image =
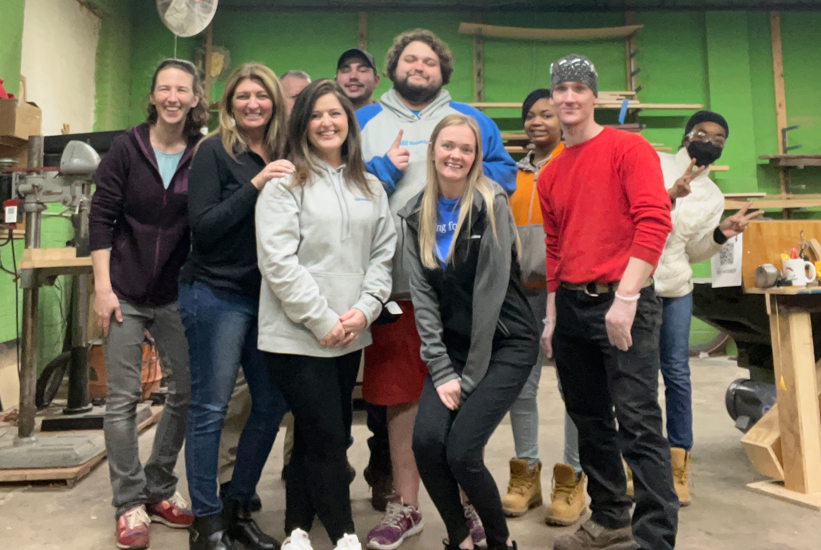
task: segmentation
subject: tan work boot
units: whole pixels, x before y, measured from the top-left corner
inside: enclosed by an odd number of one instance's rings
[[[531,469],[526,459],[512,458],[510,462],[510,478],[507,493],[502,499],[502,507],[505,515],[516,517],[521,516],[531,509],[539,506],[543,503],[540,478],[542,463],[536,463]]]
[[[585,474],[581,473],[578,479],[574,467],[561,463],[554,465],[553,486],[551,493],[551,504],[548,509],[545,519],[546,524],[554,526],[568,526],[579,520],[586,510],[585,493]]]
[[[689,484],[690,455],[685,449],[681,448],[671,447],[671,461],[674,485],[674,488],[679,500],[680,506],[687,506],[691,503]]]
[[[634,485],[632,471],[622,457],[622,461],[625,473],[626,479],[626,494],[629,498],[634,499]]]

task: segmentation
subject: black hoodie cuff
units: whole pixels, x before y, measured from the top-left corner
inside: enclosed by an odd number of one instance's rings
[[[713,238],[717,245],[724,245],[728,241],[728,237],[726,237],[720,229],[720,227],[716,227],[713,234]]]

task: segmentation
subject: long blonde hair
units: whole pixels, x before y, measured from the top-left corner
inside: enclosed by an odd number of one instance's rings
[[[240,128],[236,126],[233,114],[232,102],[235,91],[239,84],[245,80],[252,80],[265,88],[273,103],[273,114],[265,130],[264,147],[269,161],[284,158],[287,129],[287,117],[283,91],[279,80],[273,71],[264,65],[252,62],[243,64],[233,71],[227,80],[219,107],[219,127],[208,135],[219,134],[225,151],[236,161],[235,153],[247,152],[248,148]]]
[[[454,248],[461,229],[467,218],[469,227],[472,223],[472,209],[474,192],[479,191],[484,201],[492,230],[494,241],[498,242],[496,232],[496,222],[494,212],[494,193],[491,182],[483,174],[480,130],[473,118],[459,114],[452,114],[443,118],[433,130],[428,146],[427,161],[427,180],[422,196],[419,212],[419,245],[421,262],[425,268],[434,269],[438,267],[435,251],[439,187],[439,177],[435,167],[435,145],[441,131],[446,127],[465,125],[469,127],[474,135],[476,143],[474,161],[467,174],[467,182],[460,198],[458,221],[444,262],[454,262]]]

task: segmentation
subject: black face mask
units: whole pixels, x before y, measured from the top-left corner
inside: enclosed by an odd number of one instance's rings
[[[722,153],[722,148],[708,142],[692,141],[687,147],[687,151],[691,159],[695,160],[698,167],[709,165],[719,159]]]

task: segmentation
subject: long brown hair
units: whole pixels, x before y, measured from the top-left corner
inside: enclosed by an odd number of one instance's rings
[[[190,109],[187,114],[183,130],[183,135],[188,138],[201,136],[201,131],[207,124],[209,117],[208,105],[205,97],[203,85],[198,71],[194,64],[186,60],[178,59],[166,59],[159,64],[155,70],[152,77],[150,93],[153,94],[155,90],[159,73],[168,68],[175,68],[187,73],[192,76],[192,92],[199,100],[196,106]],[[155,106],[149,101],[147,108],[147,117],[146,122],[153,127],[158,121],[158,112]]]
[[[321,79],[311,83],[302,90],[296,99],[292,111],[289,124],[287,156],[296,167],[291,185],[300,186],[308,184],[311,175],[320,172],[317,162],[316,154],[308,136],[311,119],[316,102],[324,95],[331,94],[338,99],[347,117],[348,127],[347,136],[341,147],[341,155],[345,166],[343,174],[346,185],[358,188],[368,199],[374,196],[366,177],[366,171],[361,149],[360,132],[352,104],[335,82],[329,79]]]
[[[428,146],[427,161],[427,181],[423,191],[419,213],[419,245],[421,262],[425,268],[432,269],[439,267],[435,254],[437,217],[439,190],[439,176],[435,166],[435,145],[441,131],[447,127],[465,125],[469,127],[474,135],[476,142],[474,161],[467,174],[467,182],[460,198],[459,215],[454,235],[458,235],[467,218],[469,227],[472,223],[472,209],[474,192],[478,191],[484,200],[491,227],[494,240],[496,240],[496,221],[494,213],[494,194],[492,182],[483,175],[481,136],[477,123],[472,117],[459,114],[453,114],[445,117],[439,122],[432,132]],[[445,261],[452,262],[456,237],[451,242]]]
[[[233,71],[227,80],[219,108],[219,127],[209,135],[220,135],[223,146],[226,152],[236,161],[235,154],[247,151],[248,147],[240,128],[236,126],[233,114],[232,100],[238,85],[245,80],[252,80],[262,86],[273,100],[273,112],[270,120],[266,126],[263,144],[269,161],[284,158],[285,154],[287,119],[283,91],[279,80],[273,71],[264,65],[252,62],[243,64]]]

